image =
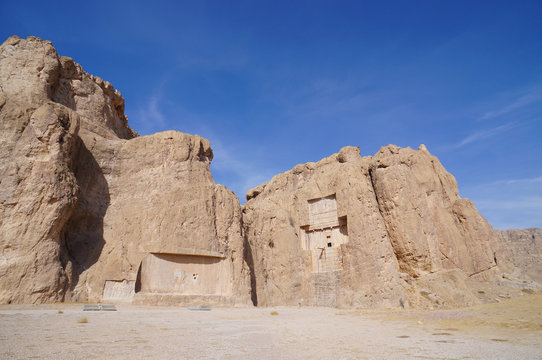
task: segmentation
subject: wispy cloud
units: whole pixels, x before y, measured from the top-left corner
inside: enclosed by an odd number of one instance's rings
[[[533,227],[542,227],[540,214],[542,211],[542,197],[538,196],[519,196],[514,198],[502,199],[472,199],[481,213],[481,214],[487,218],[493,227],[501,230],[512,229],[521,229]]]
[[[161,100],[160,95],[156,94],[149,99],[147,104],[143,107],[139,109],[140,120],[149,124],[155,124],[161,127],[165,126],[166,124],[165,118],[159,107]]]
[[[493,183],[494,184],[504,184],[508,185],[515,184],[529,184],[542,183],[542,175],[538,177],[531,178],[517,179],[503,180],[499,180]]]
[[[495,227],[501,229],[515,228],[542,227],[542,218],[540,215],[542,212],[542,177],[538,174],[530,177],[511,179],[504,179],[495,181],[479,183],[462,188],[461,194],[471,199],[480,211],[490,222]],[[502,169],[503,174],[507,173],[507,169]]]
[[[407,105],[393,101],[397,95],[393,91],[385,89],[370,89],[366,87],[368,80],[357,77],[344,77],[332,78],[323,76],[312,78],[301,76],[294,81],[282,81],[277,82],[273,79],[266,82],[267,89],[265,93],[266,98],[278,109],[282,118],[289,119],[289,124],[296,125],[310,123],[312,127],[321,124],[325,126],[331,122],[351,122],[355,121],[358,125],[361,120],[368,122],[385,121],[395,121],[403,116]],[[281,75],[277,76],[282,79]],[[295,78],[295,74],[291,76]]]
[[[455,148],[459,148],[471,143],[475,142],[492,137],[499,134],[506,132],[518,126],[518,122],[510,122],[505,124],[495,127],[488,129],[477,131],[466,137],[455,145]]]
[[[151,134],[160,131],[166,130],[168,126],[168,117],[164,112],[165,104],[168,100],[163,97],[167,83],[168,76],[163,76],[150,90],[150,94],[146,97],[144,101],[139,102],[139,106],[135,108],[134,112],[129,113],[129,119],[132,126],[138,132],[143,135]]]
[[[495,118],[498,118],[513,112],[519,109],[540,101],[542,101],[542,86],[532,88],[520,95],[516,95],[515,99],[506,105],[501,107],[496,110],[486,112],[476,120],[483,121]]]

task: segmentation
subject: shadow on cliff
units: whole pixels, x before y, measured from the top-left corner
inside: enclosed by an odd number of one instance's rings
[[[249,268],[250,279],[251,293],[251,300],[254,306],[258,305],[257,293],[256,289],[256,279],[254,267],[254,263],[251,246],[249,242],[246,233],[246,229],[243,232],[243,246],[244,254],[243,252],[244,259]]]
[[[72,265],[69,288],[66,295],[78,297],[72,300],[81,300],[78,296],[87,294],[71,294],[78,283],[81,274],[98,261],[105,244],[103,233],[103,219],[110,202],[109,187],[101,169],[93,155],[87,148],[82,140],[78,137],[77,151],[74,164],[74,171],[79,188],[77,205],[64,230],[63,243],[63,263],[65,267],[70,261]]]

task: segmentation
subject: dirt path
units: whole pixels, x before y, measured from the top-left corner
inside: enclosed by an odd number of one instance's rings
[[[207,312],[176,308],[117,306],[117,312],[84,312],[81,305],[0,306],[0,359],[147,359],[151,358],[170,359],[542,359],[542,323],[537,322],[538,317],[542,318],[542,295],[526,300],[527,305],[516,311],[509,310],[519,306],[498,304],[485,307],[435,312],[372,312],[319,308],[213,309]],[[79,322],[85,316],[87,323]]]

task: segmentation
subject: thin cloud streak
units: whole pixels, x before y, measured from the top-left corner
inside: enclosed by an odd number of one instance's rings
[[[520,179],[500,180],[493,183],[491,184],[504,184],[508,185],[515,184],[527,184],[538,183],[542,183],[542,176],[538,176],[540,177],[530,178]]]
[[[518,98],[512,103],[497,110],[487,112],[480,117],[477,121],[483,121],[491,119],[500,117],[509,113],[538,101],[542,101],[542,87],[537,87],[530,90],[527,94],[523,95]]]
[[[165,118],[159,108],[160,99],[158,95],[153,95],[150,99],[144,108],[141,108],[139,112],[140,113],[140,117],[144,122],[152,124],[157,124],[162,127],[166,124]]]
[[[151,95],[147,98],[148,100],[141,103],[139,107],[135,109],[135,114],[129,118],[130,125],[140,133],[144,135],[151,134],[168,129],[168,119],[163,110],[164,99],[162,94],[165,83],[163,80],[159,85],[157,90],[154,90]]]
[[[542,218],[540,215],[542,211],[542,177],[538,174],[531,177],[520,178],[487,182],[469,186],[462,189],[462,196],[470,198],[479,210],[490,222],[494,227],[500,229],[513,228],[542,227]]]
[[[518,126],[517,122],[510,122],[490,129],[486,129],[481,131],[476,132],[468,136],[461,141],[455,145],[455,148],[459,148],[474,142],[492,137],[499,134],[507,131]]]

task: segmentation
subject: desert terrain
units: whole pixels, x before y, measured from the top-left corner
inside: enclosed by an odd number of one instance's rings
[[[187,308],[116,305],[117,311],[83,311],[83,304],[19,305],[1,305],[0,310],[0,359],[147,359],[151,358],[172,359],[538,359],[542,358],[542,291],[497,303],[458,309],[427,311],[414,310],[408,311],[340,309],[317,307],[230,308],[213,308],[209,311],[194,311]]]

